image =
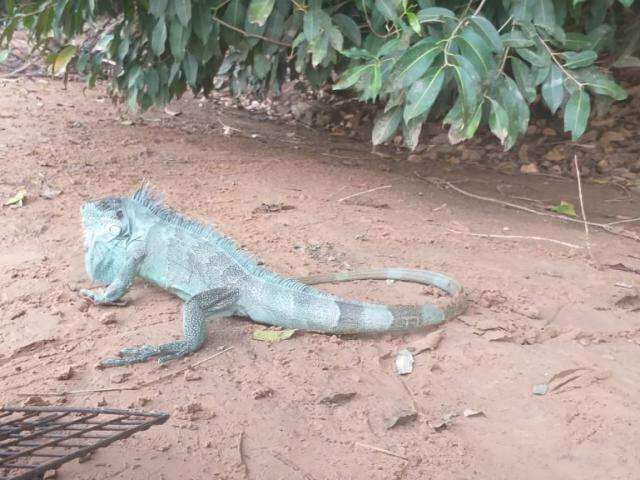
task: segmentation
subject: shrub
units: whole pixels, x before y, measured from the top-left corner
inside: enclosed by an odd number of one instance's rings
[[[617,28],[634,8],[633,0],[342,0],[36,0],[25,3],[5,0],[0,34],[0,59],[8,54],[6,49],[17,28],[26,28],[35,46],[47,59],[54,73],[65,71],[71,60],[92,86],[108,65],[113,73],[109,92],[116,98],[126,100],[131,108],[163,105],[188,90],[206,94],[219,84],[227,83],[233,93],[277,94],[286,79],[301,78],[318,88],[331,84],[333,89],[354,91],[362,101],[377,101],[384,105],[374,123],[372,143],[381,144],[401,128],[406,146],[415,149],[424,120],[439,117],[449,126],[449,139],[453,144],[472,137],[480,125],[486,124],[507,150],[527,128],[532,103],[541,101],[552,114],[562,114],[565,129],[575,141],[585,132],[594,101],[605,107],[613,101],[626,98],[626,92],[596,63],[614,49]]]

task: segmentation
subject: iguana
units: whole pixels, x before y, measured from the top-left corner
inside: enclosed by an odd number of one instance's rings
[[[466,304],[462,288],[453,280],[443,274],[420,270],[393,268],[315,276],[297,280],[285,278],[261,266],[213,228],[188,219],[164,206],[158,194],[145,183],[130,197],[109,197],[83,204],[81,212],[85,243],[85,267],[92,280],[107,285],[105,289],[93,290],[82,289],[79,293],[97,304],[117,304],[138,276],[176,295],[183,300],[183,339],[171,343],[124,348],[120,353],[120,358],[106,359],[99,364],[104,367],[120,366],[146,361],[155,355],[162,362],[182,357],[198,350],[207,338],[207,320],[235,315],[248,317],[255,322],[288,328],[335,334],[351,334],[408,330],[426,325],[438,324],[463,312]],[[311,288],[312,284],[359,279],[390,279],[432,285],[450,294],[451,298],[441,307],[434,305],[384,305],[348,300]]]

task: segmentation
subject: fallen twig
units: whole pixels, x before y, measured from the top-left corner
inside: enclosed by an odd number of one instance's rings
[[[240,464],[243,468],[246,476],[248,477],[248,467],[244,459],[243,444],[244,435],[244,431],[242,431],[239,435],[237,447],[238,454],[239,458],[239,462]]]
[[[428,178],[414,172],[417,177],[423,180],[438,186],[443,186],[451,189],[465,196],[472,198],[497,204],[507,207],[541,216],[551,217],[570,222],[583,224],[584,220],[568,217],[562,215],[540,211],[517,204],[475,194],[468,192],[454,185],[450,182],[439,178],[433,177]],[[598,227],[611,234],[621,236],[635,240],[640,242],[640,235],[624,230],[615,229],[617,222],[609,223],[604,223],[586,222],[589,226]]]
[[[383,185],[385,186],[376,187],[365,191],[359,192],[356,193],[342,198],[338,200],[338,204],[349,199],[379,190],[384,189],[390,188],[393,186],[389,185]]]
[[[473,233],[468,233],[468,235],[476,237],[485,238],[505,239],[524,240],[544,241],[553,243],[561,245],[570,248],[576,249],[580,249],[584,247],[578,245],[558,240],[548,238],[544,237],[532,236],[510,235],[491,234]],[[453,233],[461,234],[465,234],[465,232],[462,232],[451,229],[446,229]]]
[[[161,376],[152,380],[133,386],[113,387],[83,390],[74,390],[58,392],[42,393],[18,393],[19,396],[58,396],[73,395],[93,393],[99,393],[117,391],[124,391],[137,390],[146,387],[177,375],[191,369],[193,369],[202,364],[209,361],[218,356],[234,348],[232,347],[228,347],[220,351],[188,366]]]
[[[358,446],[371,450],[386,454],[387,455],[402,459],[403,460],[408,461],[408,458],[389,450],[374,446],[358,442],[356,442],[355,445]]]
[[[585,243],[587,251],[590,257],[595,264],[601,269],[601,266],[593,254],[591,247],[591,244],[589,232],[589,223],[587,220],[586,212],[584,206],[583,193],[582,195],[581,176],[580,167],[578,162],[577,155],[574,155],[574,165],[578,187],[579,198],[581,209],[582,220],[584,225],[585,235]]]

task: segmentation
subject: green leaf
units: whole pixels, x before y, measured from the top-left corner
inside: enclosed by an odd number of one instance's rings
[[[241,29],[244,28],[246,8],[246,3],[242,0],[231,0],[226,9],[223,16],[223,20],[227,23]],[[242,35],[226,27],[222,27],[222,34],[223,38],[227,44],[235,46],[242,40]]]
[[[248,9],[247,18],[249,22],[254,23],[260,26],[264,25],[269,16],[273,10],[275,0],[251,0],[250,4]]]
[[[197,78],[198,67],[198,63],[194,57],[191,53],[187,53],[182,63],[183,72],[185,73],[185,78],[187,82],[190,86],[195,87]]]
[[[535,44],[534,40],[527,37],[519,30],[514,30],[501,35],[501,39],[505,47],[514,48],[523,48],[532,46]]]
[[[375,6],[378,11],[382,14],[384,18],[397,22],[399,21],[399,13],[402,7],[402,4],[400,0],[375,0]]]
[[[562,201],[558,204],[550,207],[550,210],[556,213],[572,217],[578,217],[574,206],[571,202]]]
[[[340,30],[345,37],[351,41],[354,45],[359,46],[361,45],[361,36],[360,29],[353,19],[344,14],[338,13],[332,17],[332,21]]]
[[[461,101],[462,113],[465,123],[475,114],[477,108],[480,91],[480,80],[472,64],[463,56],[456,57],[457,64],[450,67],[453,71],[458,89],[458,96]]]
[[[387,80],[390,91],[407,87],[420,77],[428,69],[435,59],[442,51],[442,46],[436,44],[436,42],[433,38],[429,37],[418,42],[411,47],[397,60],[392,69]]]
[[[543,83],[541,89],[542,99],[553,115],[555,113],[564,100],[565,90],[563,81],[564,79],[564,75],[557,66],[553,65],[548,77]]]
[[[517,48],[516,51],[521,58],[525,60],[533,66],[544,67],[548,65],[551,61],[549,57],[546,53],[535,52],[529,49],[523,49]]]
[[[184,58],[186,51],[186,46],[188,42],[188,33],[180,22],[174,21],[170,24],[169,41],[171,53],[175,58],[176,60],[180,61]]]
[[[303,20],[303,29],[304,35],[309,42],[311,42],[316,39],[331,26],[331,19],[324,10],[318,8],[312,9],[305,12]]]
[[[514,145],[519,135],[525,132],[528,126],[530,115],[530,110],[515,81],[508,76],[502,75],[495,81],[496,93],[496,101],[504,108],[508,115],[509,119],[508,129],[509,134],[504,143],[504,147],[507,151]]]
[[[522,93],[524,98],[526,99],[528,103],[532,103],[536,98],[536,90],[533,83],[534,77],[529,67],[521,60],[515,57],[511,59],[511,64],[516,82]]]
[[[67,66],[76,53],[77,47],[69,45],[60,50],[55,56],[52,65],[52,70],[54,75],[58,74],[65,70]]]
[[[151,44],[153,52],[158,56],[160,56],[164,53],[167,37],[167,29],[166,22],[164,17],[160,17],[157,22],[153,30],[152,35],[152,39]]]
[[[446,8],[438,7],[428,7],[419,11],[417,15],[418,21],[421,23],[430,23],[435,22],[440,23],[446,21],[444,19],[457,20],[457,18],[453,11]]]
[[[412,29],[416,34],[421,35],[422,30],[421,25],[415,13],[411,12],[407,12],[406,15],[405,15],[409,24]]]
[[[584,89],[577,89],[570,97],[564,109],[564,132],[571,132],[572,141],[576,141],[584,132],[586,129],[590,112],[590,98]]]
[[[493,54],[487,42],[480,36],[470,29],[465,29],[457,38],[455,42],[459,49],[461,54],[471,62],[475,68],[477,73],[483,78],[487,78],[498,68]]]
[[[580,51],[584,49],[591,48],[593,42],[591,40],[588,36],[581,33],[575,32],[567,32],[566,35],[565,41],[563,45],[567,50]]]
[[[581,68],[589,66],[593,64],[597,60],[598,56],[596,52],[592,50],[585,50],[580,52],[565,52],[560,55],[565,59],[564,67],[570,69]]]
[[[414,118],[421,115],[429,110],[437,98],[441,90],[444,79],[444,67],[431,69],[420,79],[413,84],[409,90],[403,115],[405,124]]]
[[[537,1],[534,13],[534,23],[538,26],[552,27],[556,26],[556,16],[554,6],[552,0],[537,0]]]
[[[192,13],[191,7],[192,3],[192,0],[173,0],[176,14],[179,20],[184,27],[187,27],[191,19]]]
[[[503,146],[504,146],[509,133],[508,129],[509,119],[507,112],[498,102],[490,98],[489,99],[491,103],[489,118],[489,126],[491,131],[500,141]]]
[[[338,28],[332,26],[327,32],[328,37],[330,45],[337,51],[341,51],[343,47],[343,43],[344,39],[342,34]]]
[[[289,339],[293,336],[296,331],[295,329],[276,330],[268,329],[259,329],[253,331],[252,337],[254,340],[272,343],[278,342]]]
[[[504,47],[499,34],[493,24],[485,17],[477,15],[470,16],[470,21],[478,31],[489,43],[495,51],[499,53],[503,51]]]
[[[9,55],[10,51],[9,49],[3,49],[5,50],[0,50],[0,64],[1,64],[7,60]]]
[[[580,70],[574,72],[574,75],[591,91],[596,94],[608,96],[619,101],[626,99],[628,95],[626,91],[616,83],[613,79],[594,68],[588,68]]]
[[[196,3],[194,6],[195,10],[195,14],[192,19],[193,29],[194,32],[201,41],[203,45],[208,43],[209,38],[213,29],[214,25],[210,8],[206,5],[202,3]]]
[[[375,100],[379,93],[381,89],[382,85],[382,77],[381,70],[379,64],[374,64],[370,72],[367,76],[368,77],[368,81],[364,90],[362,93],[361,97],[362,101]]]
[[[164,16],[167,9],[168,4],[168,0],[151,0],[149,3],[149,13],[157,17]]]
[[[373,145],[378,145],[389,139],[396,131],[402,119],[402,108],[397,107],[378,115],[374,122],[374,125],[372,133],[372,141]]]
[[[597,52],[600,52],[605,49],[609,42],[612,38],[614,34],[613,28],[609,25],[605,24],[601,24],[589,32],[587,36],[591,43],[589,48]]]
[[[312,56],[312,65],[315,69],[325,58],[328,52],[329,42],[329,38],[327,34],[325,34],[317,38],[310,44],[310,48]]]
[[[412,151],[415,150],[419,143],[419,139],[422,129],[424,121],[424,118],[421,116],[404,123],[402,129],[403,133],[404,145]]]
[[[352,67],[348,69],[341,75],[340,79],[337,83],[333,85],[332,90],[343,90],[351,87],[357,83],[358,81],[367,70],[373,66],[368,64],[366,65],[359,65]]]

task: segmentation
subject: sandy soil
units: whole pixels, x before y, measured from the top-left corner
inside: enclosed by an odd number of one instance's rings
[[[189,373],[137,390],[45,397],[53,404],[143,408],[170,412],[169,422],[97,452],[88,462],[67,464],[57,472],[60,479],[467,479],[632,479],[640,472],[640,325],[639,274],[607,268],[610,263],[640,269],[640,242],[592,228],[593,253],[601,269],[582,251],[546,241],[481,239],[469,233],[538,236],[584,246],[583,226],[508,209],[440,188],[416,176],[448,179],[467,191],[538,208],[538,203],[513,197],[525,197],[553,205],[563,199],[578,204],[574,180],[509,174],[442,162],[408,163],[404,157],[372,155],[367,145],[306,129],[262,121],[242,112],[219,109],[209,102],[186,99],[170,107],[182,116],[150,111],[142,124],[125,122],[98,90],[84,92],[80,84],[21,79],[0,84],[0,196],[4,201],[24,185],[29,193],[24,207],[0,209],[0,401],[20,405],[28,395],[137,385],[208,357],[223,346],[234,347]],[[472,304],[466,315],[435,330],[444,336],[437,348],[417,355],[414,372],[401,378],[394,372],[393,355],[431,332],[364,338],[343,338],[299,332],[287,341],[268,345],[251,339],[256,325],[241,319],[223,320],[200,353],[162,369],[153,363],[103,371],[93,368],[99,358],[113,355],[122,346],[177,338],[181,332],[180,301],[140,281],[129,294],[127,308],[95,307],[77,296],[76,289],[90,285],[84,270],[79,208],[84,199],[132,192],[144,177],[165,194],[168,204],[191,217],[214,224],[279,273],[296,275],[372,266],[425,267],[450,273],[468,289]],[[609,222],[639,214],[638,194],[617,202],[622,192],[613,185],[586,184],[585,199],[591,221]],[[411,285],[370,282],[326,287],[349,297],[398,303],[428,300],[431,293]],[[418,414],[404,424],[387,429],[389,419],[406,409]],[[39,197],[42,179],[63,192],[51,200]],[[552,380],[548,394],[533,395],[532,386]],[[341,198],[386,184],[392,186],[341,202]],[[259,208],[264,203],[294,206],[271,213]],[[57,381],[56,377],[72,366],[72,378]],[[483,415],[465,417],[464,409],[481,410]],[[404,459],[373,450],[366,445],[393,452]],[[638,235],[638,223],[623,224]],[[331,403],[337,393],[350,398]],[[557,380],[552,376],[581,368]]]

